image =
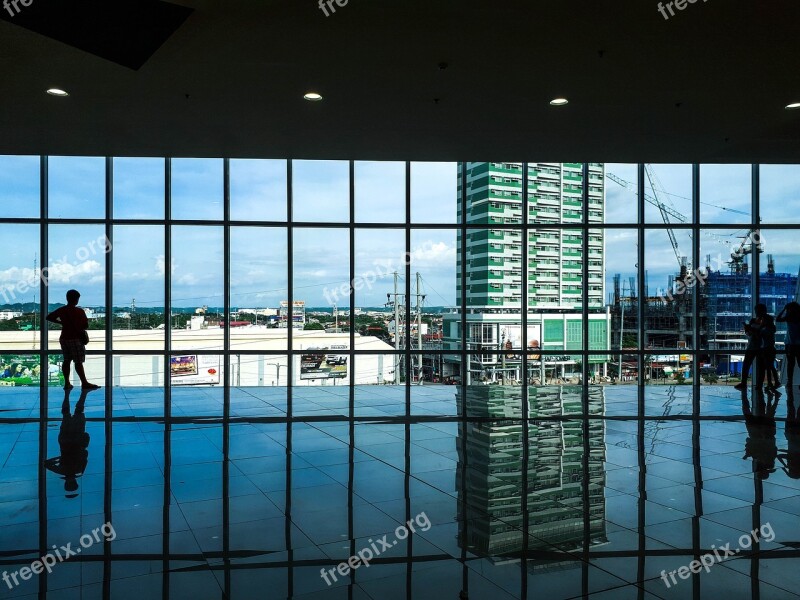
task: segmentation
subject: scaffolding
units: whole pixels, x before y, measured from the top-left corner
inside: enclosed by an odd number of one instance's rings
[[[660,290],[657,296],[645,296],[643,310],[645,319],[643,348],[686,348],[699,347],[704,343],[708,333],[707,302],[701,286],[692,282],[692,276],[685,261],[679,273],[675,275],[667,290]],[[639,299],[636,294],[635,278],[629,278],[630,285],[627,290],[621,283],[621,277],[617,273],[614,277],[614,295],[610,310],[612,318],[612,348],[617,349],[633,349],[637,348]],[[698,331],[701,338],[698,343],[694,338],[695,334],[693,315],[694,294],[698,295],[700,321]]]

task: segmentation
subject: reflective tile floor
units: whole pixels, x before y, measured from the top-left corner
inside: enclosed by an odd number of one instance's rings
[[[378,386],[353,389],[352,422],[348,387],[291,389],[292,419],[286,419],[287,391],[281,388],[237,388],[230,390],[230,420],[222,419],[224,400],[221,389],[172,389],[172,416],[165,421],[163,389],[109,388],[82,396],[51,389],[45,414],[40,415],[39,390],[0,390],[0,598],[188,598],[396,599],[641,598],[800,598],[800,426],[792,396],[742,396],[729,387],[654,386],[640,391],[635,386],[591,388],[550,387],[530,388],[524,400],[520,388],[430,386],[410,390],[407,419],[405,387]],[[519,420],[526,399],[531,421]],[[696,393],[700,418],[691,417]],[[49,552],[47,568],[35,561]],[[640,402],[646,418],[635,417]]]

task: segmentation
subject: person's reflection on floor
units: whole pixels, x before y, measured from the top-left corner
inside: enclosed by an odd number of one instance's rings
[[[775,394],[769,392],[765,401],[764,392],[757,389],[753,399],[753,405],[752,410],[745,390],[742,394],[742,408],[745,418],[748,435],[745,445],[745,453],[742,459],[753,458],[753,471],[759,479],[766,479],[774,472],[778,452],[776,442],[776,425],[775,416],[778,400]]]
[[[78,478],[84,473],[88,462],[88,447],[90,439],[89,434],[85,431],[86,423],[84,408],[86,397],[91,389],[83,388],[73,414],[70,410],[70,389],[66,389],[64,400],[62,404],[62,422],[58,438],[60,456],[45,460],[45,468],[59,475],[65,480],[64,487],[67,498],[77,498]]]
[[[792,387],[787,385],[787,417],[785,425],[785,435],[787,442],[787,450],[779,455],[779,459],[783,466],[783,470],[791,479],[800,479],[800,411],[796,409],[794,401],[794,393]]]

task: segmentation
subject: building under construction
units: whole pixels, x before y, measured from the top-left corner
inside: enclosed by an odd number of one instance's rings
[[[644,338],[640,343],[638,339],[638,327],[639,301],[635,278],[630,278],[627,286],[621,285],[621,275],[615,275],[613,297],[610,309],[612,326],[612,349],[634,349],[639,348],[668,349],[702,347],[708,335],[707,299],[704,289],[698,284],[694,284],[688,267],[684,264],[675,278],[675,284],[681,282],[681,287],[671,286],[671,291],[661,291],[656,295],[649,295],[645,285],[645,297],[643,309],[645,321]],[[693,314],[694,297],[697,293],[699,304],[699,333],[701,339],[696,341]]]
[[[677,211],[651,165],[644,165],[646,191],[643,200],[659,209],[673,251],[679,264],[679,272],[667,283],[667,289],[652,296],[648,293],[646,275],[641,309],[645,321],[643,329],[644,339],[638,341],[640,303],[636,278],[630,278],[627,293],[619,275],[614,276],[614,292],[610,304],[612,349],[654,348],[675,349],[686,348],[720,350],[743,350],[747,343],[742,326],[751,318],[754,297],[747,257],[764,251],[763,239],[758,228],[748,231],[738,248],[730,254],[729,272],[712,271],[710,254],[706,259],[706,266],[692,270],[681,252],[671,223],[690,223],[691,219]],[[769,254],[766,272],[760,275],[759,298],[772,314],[779,312],[787,302],[798,298],[797,276],[776,272],[773,258]],[[607,171],[606,177],[635,194],[639,193],[638,186]],[[778,343],[782,342],[784,328],[779,328]],[[718,207],[748,216],[748,213],[724,207]]]
[[[667,291],[660,290],[656,296],[647,295],[644,304],[645,328],[641,347],[654,349],[699,348],[713,350],[743,350],[748,342],[742,326],[752,318],[753,302],[752,278],[747,261],[733,261],[729,272],[713,271],[708,264],[701,272],[702,280],[684,264]],[[635,279],[631,278],[628,286],[621,285],[621,277],[617,274],[614,278],[614,294],[610,309],[612,317],[612,349],[639,347],[637,338],[639,301]],[[774,258],[769,254],[766,271],[759,276],[759,301],[766,304],[768,312],[774,315],[780,312],[786,303],[797,298],[798,276],[787,273],[776,273]],[[697,295],[699,327],[695,333],[693,304]],[[778,324],[777,343],[782,343],[785,328]],[[700,339],[694,340],[696,332]]]
[[[731,273],[709,272],[707,283],[708,320],[711,334],[708,341],[708,348],[715,350],[743,350],[747,343],[747,339],[743,331],[743,325],[752,318],[753,300],[752,278],[747,262],[732,263]],[[776,316],[787,303],[796,299],[798,276],[787,273],[776,273],[774,260],[771,254],[767,256],[767,271],[759,275],[759,302],[765,304],[769,313]],[[776,338],[778,345],[783,342],[785,327],[779,323]]]

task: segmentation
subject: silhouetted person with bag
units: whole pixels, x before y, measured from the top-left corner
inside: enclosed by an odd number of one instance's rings
[[[77,497],[78,484],[77,479],[85,472],[88,462],[88,447],[90,439],[89,434],[85,431],[86,423],[84,412],[85,399],[91,389],[83,387],[73,415],[71,414],[69,398],[71,389],[65,390],[65,396],[62,406],[62,422],[59,433],[58,440],[61,456],[45,460],[45,468],[63,477],[65,493],[68,498]]]
[[[99,389],[97,385],[89,383],[85,376],[83,364],[85,360],[85,347],[88,342],[88,320],[84,311],[77,306],[81,294],[76,290],[70,290],[66,293],[67,305],[59,308],[46,316],[47,321],[60,324],[62,328],[60,342],[64,359],[62,366],[65,382],[64,389],[68,390],[73,387],[70,382],[70,364],[75,361],[75,370],[79,377],[83,388],[90,390]]]

